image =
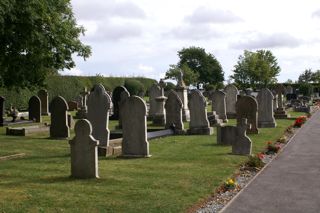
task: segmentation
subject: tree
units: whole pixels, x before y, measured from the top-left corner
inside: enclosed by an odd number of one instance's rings
[[[252,52],[247,50],[245,50],[243,55],[240,55],[238,61],[233,70],[234,74],[230,76],[235,82],[239,87],[244,88],[251,87],[255,88],[257,84],[265,87],[270,84],[277,82],[276,76],[280,73],[281,69],[278,65],[276,57],[272,53],[271,51],[267,50],[257,50],[256,52]]]
[[[314,75],[311,69],[306,69],[298,78],[298,83],[309,83],[313,81]]]
[[[169,65],[170,67],[168,71],[167,71],[165,75],[165,79],[169,79],[178,80],[178,76],[180,75],[180,71],[184,72],[183,73],[183,79],[186,85],[188,85],[196,83],[199,77],[199,74],[190,69],[187,64],[183,64],[181,67],[181,68],[176,65]]]
[[[90,56],[91,52],[90,47],[81,43],[79,36],[84,33],[84,28],[77,25],[72,10],[70,0],[2,0],[0,6],[0,86],[9,88],[14,87],[19,88],[39,86],[43,85],[45,78],[51,73],[56,74],[60,70],[73,68],[75,64],[71,56],[76,53],[85,59]]]
[[[179,61],[177,65],[171,65],[171,67],[180,68],[185,72],[186,68],[188,69],[187,73],[191,76],[186,78],[190,79],[190,84],[194,84],[198,85],[201,84],[206,85],[211,84],[215,85],[224,81],[224,74],[221,66],[217,59],[211,54],[205,52],[205,49],[198,47],[191,47],[187,48],[183,48],[182,50],[178,51]],[[167,73],[168,78],[170,75],[170,68]],[[188,76],[189,75],[185,73],[184,74]]]

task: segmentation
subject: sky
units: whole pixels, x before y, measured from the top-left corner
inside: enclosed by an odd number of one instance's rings
[[[85,36],[80,37],[82,42],[91,46],[93,55],[85,61],[81,58],[75,56],[77,66],[71,70],[65,70],[61,74],[70,75],[84,75],[89,76],[99,74],[105,76],[141,76],[159,80],[165,76],[170,64],[177,64],[178,60],[177,51],[192,46],[204,48],[207,53],[212,53],[221,64],[227,81],[233,73],[234,66],[245,50],[255,51],[259,49],[270,50],[278,60],[281,70],[278,81],[297,80],[299,75],[306,69],[320,70],[320,0],[314,0],[222,0],[103,0],[72,0],[71,4],[78,24],[83,26],[86,30]]]

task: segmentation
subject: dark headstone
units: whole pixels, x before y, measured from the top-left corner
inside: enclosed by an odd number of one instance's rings
[[[29,116],[29,120],[35,121],[37,122],[41,122],[41,101],[39,97],[37,96],[32,96],[29,100],[28,106]]]
[[[119,118],[119,103],[121,99],[121,93],[124,91],[128,92],[126,88],[123,86],[119,86],[115,88],[112,93],[113,110],[113,115],[109,118],[112,120],[118,120]]]

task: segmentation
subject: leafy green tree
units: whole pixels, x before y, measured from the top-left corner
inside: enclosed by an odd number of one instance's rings
[[[277,82],[276,76],[280,73],[281,69],[278,64],[276,58],[271,51],[267,50],[257,50],[256,52],[252,52],[247,50],[245,50],[243,55],[240,55],[237,63],[234,67],[234,74],[230,76],[235,82],[239,87],[244,88],[251,87],[255,88],[257,84],[264,87],[270,84]]]
[[[313,81],[314,79],[314,74],[311,69],[306,69],[303,73],[299,75],[298,79],[298,83],[309,83]]]
[[[171,65],[171,68],[181,68],[187,77],[185,77],[186,81],[190,84],[198,85],[201,84],[206,85],[210,84],[215,85],[224,81],[224,73],[220,64],[216,58],[210,53],[206,53],[204,48],[197,47],[191,47],[187,48],[183,48],[182,50],[178,51],[179,61],[177,65]],[[167,73],[168,78],[170,78],[170,68]],[[185,71],[187,67],[187,71]]]
[[[315,83],[320,84],[320,70],[315,71],[312,75],[312,81]]]
[[[86,58],[90,56],[91,52],[90,47],[81,43],[79,36],[84,33],[84,28],[77,25],[72,10],[70,0],[1,0],[0,6],[0,86],[9,88],[14,87],[19,88],[41,86],[48,75],[55,74],[60,70],[73,68],[75,64],[72,58],[73,54]]]
[[[195,84],[197,81],[199,77],[199,74],[190,69],[187,64],[183,64],[181,67],[181,68],[177,65],[169,65],[170,67],[168,71],[167,71],[165,75],[165,79],[169,79],[178,80],[178,76],[180,75],[180,71],[182,71],[183,75],[183,79],[186,85]]]

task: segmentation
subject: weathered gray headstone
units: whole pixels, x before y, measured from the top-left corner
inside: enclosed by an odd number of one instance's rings
[[[37,96],[33,96],[29,99],[28,106],[29,116],[29,120],[31,120],[37,122],[41,122],[41,101],[39,97]]]
[[[85,119],[81,119],[76,122],[75,129],[75,137],[69,141],[71,153],[71,176],[74,178],[78,178],[82,179],[89,178],[99,178],[98,173],[98,161],[97,146],[99,145],[99,141],[95,139],[92,135],[92,129],[91,125],[89,121]]]
[[[260,90],[257,97],[258,107],[258,127],[261,128],[265,128],[276,127],[276,123],[275,119],[273,115],[274,114],[273,105],[273,100],[274,98],[272,93],[269,89],[265,88],[264,88]]]
[[[215,111],[216,113],[219,117],[219,119],[223,120],[223,122],[227,122],[226,107],[226,94],[224,92],[217,90],[215,91],[214,91],[210,97],[210,99],[212,102],[212,111]]]
[[[166,113],[166,123],[165,127],[166,129],[174,127],[175,129],[175,133],[178,134],[183,134],[184,132],[184,125],[182,119],[182,110],[183,104],[180,98],[176,92],[172,90],[168,93],[168,98],[166,101],[165,107]]]
[[[285,110],[284,106],[284,102],[283,97],[286,91],[286,89],[282,84],[278,84],[275,88],[276,93],[278,97],[277,102],[278,106],[276,110],[275,111],[274,117],[277,119],[284,119],[288,118],[288,116]]]
[[[5,104],[5,98],[1,96],[0,97],[0,126],[3,126],[4,124],[4,118]]]
[[[55,138],[66,138],[70,136],[70,133],[67,118],[67,113],[68,107],[67,103],[64,98],[60,96],[56,96],[51,102],[49,108],[51,115],[50,135],[50,137]]]
[[[162,92],[162,91],[161,87],[157,84],[154,84],[150,87],[149,92],[149,99],[150,107],[148,115],[149,117],[153,118],[156,112],[156,107],[157,101],[156,103],[156,98],[163,95]]]
[[[236,111],[235,106],[237,101],[237,97],[239,92],[236,86],[229,84],[224,89],[224,91],[226,95],[226,111],[227,117],[228,119],[235,118],[236,118]]]
[[[137,96],[131,96],[125,99],[122,94],[121,101],[121,106],[120,111],[122,118],[122,128],[123,132],[122,149],[122,155],[126,157],[150,157],[149,152],[149,144],[147,140],[147,108],[145,103],[143,99]]]
[[[121,99],[121,93],[124,91],[128,92],[126,88],[123,86],[119,86],[115,88],[112,93],[113,112],[113,115],[109,118],[112,120],[118,120],[119,118],[119,103]]]
[[[109,95],[107,94],[103,85],[102,84],[98,84],[93,87],[93,89],[88,97],[88,106],[87,118],[90,122],[92,126],[92,134],[95,139],[99,140],[100,146],[108,146],[109,140],[109,136],[110,132],[108,128],[109,118],[109,112],[111,99]]]
[[[188,108],[188,89],[185,84],[183,80],[183,76],[182,71],[180,71],[180,75],[178,76],[178,80],[177,85],[175,89],[176,93],[179,97],[182,102],[182,111],[183,121],[190,121],[190,112]]]
[[[246,134],[247,124],[247,119],[242,119],[240,123],[237,124],[237,134],[235,139],[232,144],[232,152],[233,154],[242,155],[250,155],[252,150],[252,143],[250,139]]]
[[[208,120],[207,115],[206,105],[207,105],[205,97],[203,96],[199,90],[192,90],[189,95],[189,99],[188,103],[190,112],[190,127],[188,131],[189,134],[210,135],[213,133],[213,128],[211,128]]]
[[[156,103],[155,108],[155,113],[153,117],[153,124],[158,125],[165,125],[166,123],[166,118],[165,103],[167,99],[168,98],[163,95],[155,98]]]
[[[237,122],[238,124],[241,123],[243,118],[249,119],[248,120],[248,126],[247,133],[250,134],[258,134],[257,121],[258,123],[258,104],[255,98],[254,98],[250,96],[243,96],[237,100],[236,107]]]
[[[86,86],[83,91],[80,93],[82,97],[82,103],[80,109],[78,109],[78,110],[75,117],[78,119],[83,119],[87,118],[87,96],[91,93],[88,91],[87,90]]]
[[[42,89],[38,91],[38,97],[40,98],[41,102],[41,114],[44,115],[49,115],[49,111],[48,104],[49,103],[48,98],[48,94],[47,90],[43,89]]]

